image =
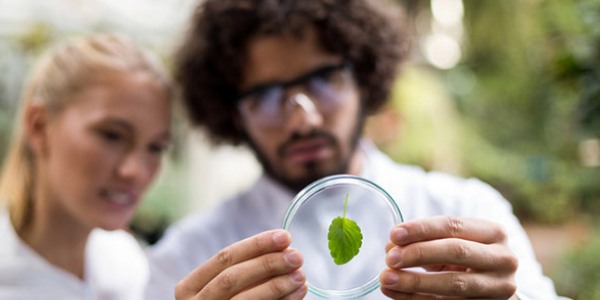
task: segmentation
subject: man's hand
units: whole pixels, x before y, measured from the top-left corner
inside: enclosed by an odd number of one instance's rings
[[[291,242],[289,233],[282,230],[274,230],[262,233],[231,245],[225,248],[205,263],[193,271],[177,284],[175,291],[176,299],[201,299],[205,300],[218,299],[302,299],[306,293],[305,277],[300,268],[304,260],[298,251],[288,248]]]
[[[506,234],[500,225],[485,220],[453,217],[433,217],[399,224],[390,232],[391,242],[387,247],[386,261],[389,268],[380,275],[383,294],[395,299],[460,299],[467,298],[490,299],[508,299],[514,296],[516,289],[514,277],[518,264],[517,258],[508,247]],[[403,268],[421,267],[428,272],[420,272]]]

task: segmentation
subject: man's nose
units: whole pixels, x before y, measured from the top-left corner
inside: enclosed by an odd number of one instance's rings
[[[306,133],[311,131],[315,127],[322,125],[323,121],[323,117],[321,113],[313,100],[303,93],[297,93],[289,97],[287,111],[288,109],[288,118],[287,122],[289,129],[302,133]]]

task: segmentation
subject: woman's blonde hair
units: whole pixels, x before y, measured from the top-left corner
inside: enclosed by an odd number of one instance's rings
[[[87,37],[82,37],[70,40],[45,53],[30,73],[22,92],[19,115],[16,120],[11,144],[0,177],[0,203],[7,205],[11,220],[16,230],[20,230],[30,221],[33,202],[32,198],[34,179],[35,158],[27,142],[24,126],[24,119],[26,108],[35,101],[43,102],[52,114],[62,110],[68,103],[72,96],[94,83],[94,75],[101,71],[112,70],[126,72],[146,72],[153,75],[164,86],[166,91],[171,94],[170,85],[162,68],[150,55],[126,37],[116,34],[97,34]]]

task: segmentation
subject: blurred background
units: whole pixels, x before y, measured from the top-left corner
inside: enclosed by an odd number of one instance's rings
[[[600,197],[600,0],[516,0],[494,1],[460,0],[389,0],[405,6],[414,38],[411,58],[397,79],[389,105],[378,115],[369,119],[366,132],[383,150],[399,162],[419,165],[429,170],[439,170],[465,177],[478,177],[494,186],[510,201],[529,234],[546,274],[553,278],[560,294],[578,299],[600,299]],[[100,31],[119,31],[129,35],[161,57],[166,66],[170,66],[170,57],[196,4],[196,0],[0,0],[0,158],[4,157],[10,137],[20,92],[25,76],[39,53],[57,41],[73,36]],[[209,145],[203,132],[189,129],[181,116],[176,124],[177,142],[166,158],[162,171],[134,220],[131,228],[150,244],[158,239],[167,225],[186,214],[209,209],[224,198],[249,186],[259,175],[261,168],[247,149]]]

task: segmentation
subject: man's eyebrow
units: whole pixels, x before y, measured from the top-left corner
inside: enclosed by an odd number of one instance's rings
[[[238,93],[238,98],[243,98],[247,96],[275,86],[283,85],[285,83],[278,81],[274,81],[270,82],[262,83],[255,84],[257,85],[252,86],[244,91]]]

